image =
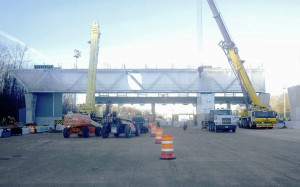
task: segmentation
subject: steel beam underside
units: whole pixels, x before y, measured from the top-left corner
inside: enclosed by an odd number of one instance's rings
[[[197,97],[96,97],[95,99],[97,104],[105,104],[109,103],[110,104],[147,104],[151,103],[164,104],[197,104]],[[244,103],[244,101],[243,97],[235,96],[231,97],[219,96],[215,98],[215,103],[218,104],[224,104],[228,103],[233,104],[240,104]]]

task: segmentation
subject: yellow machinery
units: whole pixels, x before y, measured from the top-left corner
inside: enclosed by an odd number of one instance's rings
[[[95,97],[96,77],[96,73],[98,60],[99,42],[100,33],[99,29],[99,25],[97,22],[93,22],[91,33],[90,53],[89,64],[88,75],[87,86],[86,103],[79,106],[79,113],[74,114],[71,112],[64,116],[64,124],[66,127],[63,132],[64,137],[67,138],[72,134],[76,134],[88,138],[90,133],[94,133],[97,137],[101,135],[102,124],[93,120],[97,117],[101,118],[102,116],[101,108],[96,106],[95,105]]]
[[[93,24],[91,32],[90,51],[89,66],[88,73],[87,88],[86,99],[86,103],[82,105],[81,105],[79,109],[80,113],[95,114],[101,115],[96,106],[95,105],[95,98],[96,78],[96,73],[98,60],[99,42],[100,33],[99,29],[99,25],[97,22],[93,22]]]
[[[277,115],[275,111],[270,110],[269,106],[261,103],[248,76],[243,64],[245,62],[240,59],[237,47],[232,40],[226,28],[223,20],[220,13],[216,7],[214,0],[207,0],[213,15],[220,30],[223,36],[224,40],[219,43],[220,46],[223,50],[226,55],[231,66],[238,80],[242,90],[243,94],[245,100],[246,108],[241,114],[239,120],[239,127],[248,128],[273,128],[276,121],[276,115]]]

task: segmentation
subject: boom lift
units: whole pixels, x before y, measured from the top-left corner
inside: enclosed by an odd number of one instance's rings
[[[63,135],[65,138],[69,138],[71,134],[77,134],[78,136],[89,137],[89,133],[93,133],[97,136],[101,135],[102,124],[101,124],[100,120],[97,122],[92,119],[101,119],[101,111],[99,106],[95,106],[95,102],[96,72],[98,60],[99,42],[99,38],[100,34],[99,29],[99,25],[97,22],[93,22],[91,31],[90,52],[89,64],[88,75],[87,85],[86,104],[80,105],[79,109],[79,113],[74,114],[71,112],[64,116],[64,125],[67,127],[63,131]]]
[[[246,106],[246,108],[241,114],[238,123],[239,127],[246,128],[273,128],[276,121],[276,115],[277,115],[275,111],[270,110],[269,106],[261,103],[243,65],[244,61],[240,59],[237,46],[235,44],[232,40],[226,28],[223,20],[215,4],[214,0],[207,0],[213,15],[218,26],[223,36],[224,40],[219,43],[219,45],[223,50],[227,58],[230,65],[238,80],[242,90]]]

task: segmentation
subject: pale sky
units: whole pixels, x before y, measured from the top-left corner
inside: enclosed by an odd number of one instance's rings
[[[98,68],[121,68],[124,63],[127,68],[172,68],[184,68],[191,67],[196,68],[200,65],[213,65],[213,67],[221,67],[230,68],[226,58],[218,44],[222,36],[213,18],[206,0],[202,0],[202,19],[201,30],[197,32],[197,0],[49,0],[0,0],[0,41],[6,43],[12,41],[27,45],[30,49],[30,56],[33,64],[51,64],[65,68],[74,68],[74,49],[80,50],[83,54],[78,60],[78,68],[87,68],[88,64],[90,28],[93,21],[99,21],[101,34]],[[246,61],[245,67],[263,67],[266,71],[266,90],[272,94],[281,94],[284,86],[292,86],[300,83],[299,67],[300,63],[300,0],[253,0],[249,1],[239,0],[215,0],[233,40],[239,49],[241,58]],[[197,33],[201,33],[201,48],[197,47]]]

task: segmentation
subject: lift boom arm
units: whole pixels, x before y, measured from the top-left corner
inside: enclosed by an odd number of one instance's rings
[[[243,62],[240,58],[238,53],[238,49],[237,47],[232,40],[221,16],[215,4],[214,0],[207,0],[207,1],[209,5],[216,22],[223,36],[224,40],[219,43],[225,53],[232,68],[241,86],[244,96],[247,107],[248,109],[249,105],[253,105],[262,108],[266,108],[265,104],[261,104],[257,95],[244,67]]]
[[[80,113],[94,114],[98,112],[101,115],[98,111],[99,109],[95,105],[95,99],[96,79],[96,73],[98,61],[99,41],[100,33],[99,26],[98,22],[93,22],[91,30],[90,52],[89,64],[88,73],[87,85],[86,100],[85,104],[80,105],[79,110]]]
[[[96,77],[96,73],[98,60],[99,42],[100,33],[99,30],[99,25],[97,22],[93,22],[91,33],[90,53],[89,64],[88,75],[87,88],[86,101],[86,105],[94,107],[95,105],[95,97]]]

